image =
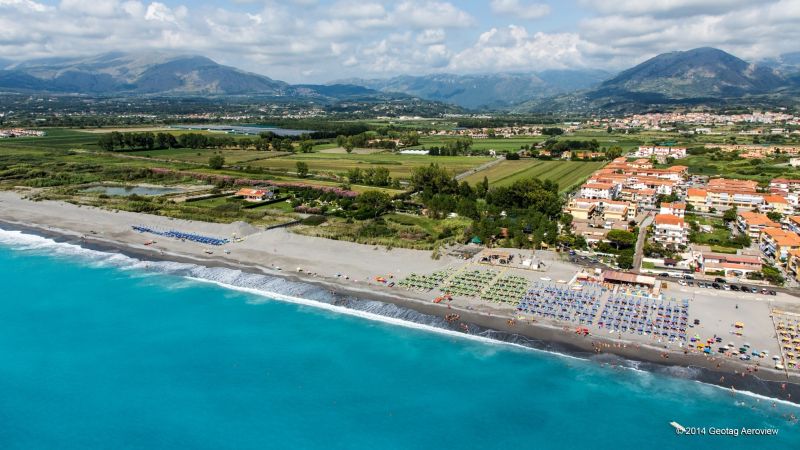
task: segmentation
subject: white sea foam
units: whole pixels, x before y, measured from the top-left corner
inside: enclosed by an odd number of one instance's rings
[[[492,345],[503,346],[581,361],[589,359],[567,354],[534,348],[519,344],[462,332],[346,307],[277,292],[268,288],[305,291],[313,288],[309,285],[299,289],[300,283],[290,282],[282,278],[248,273],[233,269],[208,267],[192,264],[167,261],[144,261],[117,253],[104,252],[85,248],[74,244],[57,242],[52,239],[32,234],[0,228],[0,245],[16,250],[51,256],[77,258],[98,267],[112,267],[124,270],[132,270],[145,274],[159,273],[180,276],[193,282],[213,284],[224,288],[257,296],[265,302],[275,300],[316,308],[369,320]],[[800,409],[798,404],[738,389],[735,393],[770,402],[774,402]],[[650,375],[650,372],[641,369],[638,362],[633,361],[630,365],[620,366],[634,372]],[[728,388],[696,380],[692,380],[705,386],[710,386],[730,392]]]

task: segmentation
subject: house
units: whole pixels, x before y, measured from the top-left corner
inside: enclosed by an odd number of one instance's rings
[[[766,228],[775,228],[780,229],[781,225],[771,220],[764,214],[748,211],[744,211],[737,214],[737,228],[743,233],[747,234],[751,239],[756,240],[758,239],[762,231]]]
[[[653,240],[667,247],[677,248],[683,246],[688,245],[688,233],[689,229],[683,218],[668,214],[659,214],[655,216],[654,227],[655,232],[653,238]]]
[[[765,228],[760,235],[760,248],[766,257],[773,260],[776,264],[783,265],[788,261],[790,251],[800,249],[800,235],[791,231],[773,228]]]
[[[261,189],[243,188],[236,192],[235,196],[242,197],[245,201],[254,202],[258,202],[268,200],[274,196],[274,191],[266,189]]]
[[[702,252],[698,261],[702,269],[703,273],[715,273],[724,272],[724,276],[729,277],[742,277],[751,272],[760,272],[763,266],[761,259],[757,256],[737,255],[708,252]]]
[[[686,204],[684,203],[674,202],[676,203],[663,202],[660,206],[660,214],[664,214],[673,215],[682,218],[685,216]]]

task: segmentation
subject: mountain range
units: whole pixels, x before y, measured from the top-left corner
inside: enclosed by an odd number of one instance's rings
[[[337,101],[356,99],[364,101],[409,100],[447,103],[469,109],[526,112],[554,111],[581,112],[601,110],[630,111],[665,106],[751,102],[786,103],[800,98],[800,52],[787,54],[753,64],[716,48],[698,48],[691,50],[661,54],[615,75],[601,70],[556,70],[528,73],[404,75],[386,79],[347,79],[324,85],[294,85],[258,74],[219,64],[204,56],[171,54],[155,52],[131,53],[115,52],[80,58],[50,58],[16,62],[0,60],[0,91],[62,93],[107,96],[167,95],[180,96],[253,96],[279,98],[286,100]]]
[[[132,95],[201,96],[236,96],[249,95],[290,100],[332,101],[349,100],[381,101],[412,98],[402,93],[382,93],[359,86],[323,85],[293,85],[258,74],[219,64],[204,56],[192,55],[178,55],[156,52],[131,53],[113,52],[82,58],[44,58],[14,63],[0,59],[0,91],[25,92],[39,92],[109,96]]]
[[[507,73],[470,75],[438,74],[414,76],[405,75],[384,79],[349,79],[337,81],[343,84],[364,86],[382,92],[402,93],[429,100],[445,102],[472,109],[486,108],[491,109],[501,109],[513,106],[528,100],[588,88],[608,78],[612,74],[599,70],[551,70],[534,73]]]

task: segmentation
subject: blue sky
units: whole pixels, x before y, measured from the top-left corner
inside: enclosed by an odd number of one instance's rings
[[[0,0],[0,58],[16,60],[47,56],[81,56],[116,50],[203,54],[223,63],[291,82],[321,82],[351,77],[387,77],[400,74],[518,72],[570,68],[623,69],[662,52],[706,46],[718,47],[752,61],[796,50],[800,34],[800,0],[487,0],[483,1],[413,0],[199,0]]]

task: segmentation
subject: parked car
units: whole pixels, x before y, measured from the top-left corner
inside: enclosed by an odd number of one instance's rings
[[[778,293],[774,290],[769,290],[769,295],[776,296],[777,294]]]
[[[688,280],[687,282],[686,280],[686,284],[689,286],[694,286],[694,282],[692,280]]]
[[[698,282],[697,284],[699,288],[705,288],[706,284],[705,283],[701,281],[702,282]]]
[[[669,278],[670,276],[670,274],[665,272],[664,273],[660,273],[659,276],[660,277]]]
[[[713,288],[719,290],[721,287],[719,283],[715,282],[713,282],[712,285]]]
[[[689,280],[693,280],[696,278],[693,275],[689,274],[684,274],[683,277],[684,279]]]
[[[723,284],[722,286],[724,290],[729,291],[731,290],[731,287],[727,284]]]
[[[730,285],[731,290],[734,291],[740,291],[740,287],[737,285]]]
[[[762,288],[760,292],[764,295],[768,295],[768,290],[766,288]]]
[[[716,282],[722,284],[726,283],[726,279],[719,277],[717,277],[713,280]]]

